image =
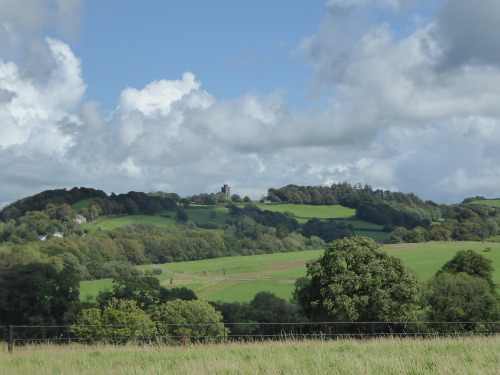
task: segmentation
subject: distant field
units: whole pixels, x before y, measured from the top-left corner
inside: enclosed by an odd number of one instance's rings
[[[489,199],[487,200],[481,200],[473,201],[472,204],[475,204],[489,206],[497,208],[500,208],[500,199]]]
[[[495,283],[500,284],[500,243],[462,242],[427,242],[429,243],[413,244],[389,245],[383,247],[390,252],[390,254],[403,260],[407,267],[415,271],[424,282],[430,278],[449,260],[460,250],[466,250],[471,249],[487,258],[492,260],[492,265],[495,271],[493,277]],[[491,249],[487,252],[483,251],[488,248]]]
[[[355,215],[355,210],[350,208],[345,207],[338,205],[307,205],[285,204],[264,204],[262,203],[257,206],[264,210],[279,212],[286,212],[286,211],[294,213],[298,218],[316,218],[320,219],[333,218],[349,218]]]
[[[185,286],[193,290],[198,295],[200,299],[214,301],[219,300],[229,302],[235,301],[248,302],[260,291],[269,291],[286,300],[290,300],[296,278],[306,275],[306,262],[320,256],[324,250],[313,250],[309,251],[250,256],[244,256],[221,258],[199,261],[172,263],[157,265],[165,271],[158,277],[164,286],[168,287]],[[430,242],[419,244],[389,245],[382,247],[392,255],[398,257],[424,281],[430,278],[449,260],[454,256],[457,251],[471,249],[492,260],[495,271],[493,280],[500,285],[500,244],[468,242]],[[97,294],[99,288],[105,288],[111,285],[110,281],[96,280],[81,283],[81,297]],[[151,265],[140,267],[146,269],[152,269]],[[487,248],[491,249],[487,252],[483,252]]]
[[[168,218],[159,216],[145,215],[128,215],[124,216],[107,218],[94,224],[87,224],[85,227],[86,229],[90,227],[101,227],[110,230],[129,224],[136,223],[146,223],[166,227],[171,225],[175,222],[175,218]]]
[[[197,223],[204,224],[208,222],[213,222],[221,227],[225,225],[227,220],[234,220],[233,216],[229,215],[229,209],[224,206],[195,206],[186,208],[186,212],[189,214],[189,219]],[[171,217],[175,217],[176,213],[174,211]]]

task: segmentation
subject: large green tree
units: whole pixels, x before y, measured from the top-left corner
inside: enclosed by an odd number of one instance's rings
[[[430,321],[453,322],[442,327],[445,330],[455,330],[472,329],[475,325],[453,324],[455,322],[497,321],[500,317],[500,297],[497,292],[496,287],[492,279],[493,269],[491,260],[471,250],[461,250],[449,261],[445,264],[427,284],[423,292],[423,304],[425,308],[425,318]]]
[[[500,299],[496,291],[491,290],[489,283],[484,279],[476,276],[472,276],[464,272],[457,273],[443,272],[438,274],[429,281],[424,292],[424,300],[426,305],[426,320],[442,322],[463,322],[496,321],[500,318]]]
[[[294,299],[299,306],[301,312],[311,320],[350,321],[406,321],[412,318],[413,312],[417,305],[417,298],[419,290],[419,284],[415,276],[407,270],[402,261],[379,249],[380,245],[367,237],[352,237],[336,240],[328,245],[323,256],[307,264],[307,279],[298,279],[294,293]]]
[[[492,261],[484,256],[469,249],[470,250],[461,250],[457,252],[453,258],[449,261],[439,270],[437,274],[444,272],[448,272],[454,274],[460,273],[462,272],[474,277],[479,277],[487,281],[491,288],[494,289],[495,285],[492,279],[493,271]]]
[[[52,265],[45,263],[30,263],[28,264],[17,264],[10,267],[7,272],[0,280],[0,324],[50,325],[57,324],[64,324],[72,320],[79,305],[79,279],[72,270],[64,269],[59,273]]]

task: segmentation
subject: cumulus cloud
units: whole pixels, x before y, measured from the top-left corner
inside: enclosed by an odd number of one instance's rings
[[[80,26],[81,11],[83,4],[83,0],[23,0],[21,5],[18,0],[2,0],[0,3],[0,47],[4,49],[4,52],[19,52],[18,48],[34,46],[27,41],[40,38],[43,32],[44,28],[49,27],[55,28],[62,35],[69,37],[75,37],[79,30]]]
[[[389,23],[356,23],[356,29],[348,31],[348,43],[342,39],[344,26],[363,19],[363,12],[374,5],[361,1],[331,1],[334,11],[326,15],[316,34],[304,40],[299,51],[307,53],[315,69],[310,90],[330,93],[337,119],[332,126],[343,128],[343,132],[353,128],[366,135],[364,139],[367,146],[377,143],[390,154],[389,158],[372,155],[368,148],[360,153],[358,160],[369,160],[367,166],[351,165],[346,168],[361,180],[383,185],[391,185],[404,191],[416,191],[425,196],[443,200],[458,199],[467,194],[485,193],[495,194],[491,184],[465,183],[468,178],[484,181],[484,174],[497,183],[500,179],[479,166],[494,166],[496,155],[490,142],[499,139],[500,112],[497,104],[499,96],[500,70],[498,66],[498,46],[499,3],[492,0],[472,5],[466,1],[447,1],[433,22],[423,25],[415,24],[413,31],[403,38]],[[373,175],[375,165],[386,166],[385,182],[376,180]],[[347,174],[335,172],[337,181]]]
[[[380,21],[369,13],[381,8],[397,12],[408,2],[400,1],[329,0],[326,4],[324,17],[315,34],[304,38],[297,49],[297,55],[315,69],[306,91],[311,100],[321,99],[326,104],[321,107],[300,112],[290,107],[280,89],[266,96],[253,92],[228,100],[219,100],[204,89],[193,73],[187,72],[178,79],[158,79],[142,87],[124,89],[117,101],[117,106],[106,119],[102,117],[99,103],[91,100],[84,103],[86,84],[82,78],[81,63],[67,43],[51,38],[44,38],[34,50],[39,63],[33,68],[23,60],[0,60],[0,166],[5,177],[0,183],[5,203],[50,187],[92,186],[106,191],[153,190],[174,191],[184,195],[218,191],[221,184],[229,183],[234,191],[257,198],[269,188],[289,184],[320,185],[346,181],[371,185],[375,188],[397,189],[441,202],[454,202],[472,194],[495,195],[499,183],[497,141],[500,137],[500,68],[497,58],[498,35],[491,32],[499,15],[497,1],[486,1],[468,7],[465,1],[447,1],[430,23],[415,22],[412,14],[404,33],[387,21]],[[40,32],[49,20],[79,8],[79,0],[64,9],[62,0],[57,7],[44,10],[37,16],[18,10],[0,19],[0,30],[12,40]],[[31,0],[35,6],[46,2]],[[485,22],[472,22],[479,17]],[[459,25],[465,25],[466,35]]]

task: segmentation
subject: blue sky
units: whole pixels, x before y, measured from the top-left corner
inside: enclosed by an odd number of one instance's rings
[[[263,1],[244,2],[240,1],[148,1],[144,2],[102,1],[93,0],[85,3],[80,34],[74,45],[74,53],[84,61],[83,76],[89,85],[86,96],[102,103],[104,108],[113,109],[122,90],[126,87],[142,87],[152,81],[160,79],[177,79],[186,71],[193,72],[203,84],[203,88],[221,100],[228,100],[251,91],[268,94],[281,87],[287,90],[286,97],[293,101],[294,105],[303,106],[305,84],[313,69],[294,57],[294,52],[304,36],[313,34],[322,18],[324,1]]]
[[[258,199],[271,187],[278,188],[287,184],[322,185],[345,182],[404,192],[441,203],[456,203],[470,196],[499,197],[500,169],[498,147],[500,139],[500,1],[486,0],[474,3],[467,0],[404,0],[214,1],[22,0],[0,0],[0,206],[46,189],[86,186],[122,194],[131,190],[176,192],[182,196],[219,191],[222,184],[229,184],[233,193]]]

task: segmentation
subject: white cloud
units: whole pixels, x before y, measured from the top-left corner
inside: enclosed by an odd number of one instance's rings
[[[458,30],[460,24],[452,14],[466,15],[464,2],[449,1],[432,23],[410,24],[403,34],[389,22],[375,22],[364,13],[379,7],[399,9],[405,1],[328,1],[325,17],[316,34],[305,38],[297,51],[315,70],[308,87],[310,98],[324,99],[325,106],[298,113],[287,104],[280,89],[267,96],[256,93],[246,93],[229,100],[219,100],[204,89],[193,73],[187,72],[178,80],[158,79],[141,88],[125,88],[118,99],[118,105],[108,118],[101,117],[98,102],[90,101],[82,104],[86,86],[82,78],[81,64],[67,44],[55,39],[45,39],[34,51],[40,64],[32,66],[0,59],[0,164],[4,177],[0,185],[6,200],[17,199],[47,188],[85,186],[120,192],[131,190],[169,190],[184,195],[215,191],[224,183],[229,183],[236,194],[260,197],[270,187],[279,187],[291,183],[302,185],[328,184],[346,181],[371,185],[376,188],[412,191],[424,199],[452,202],[477,193],[488,196],[497,194],[500,159],[496,150],[500,132],[500,66],[496,60],[496,52],[487,52],[497,36],[488,35],[496,19],[494,14],[482,25],[464,20],[474,41],[484,40],[480,47],[473,47]],[[0,28],[14,38],[14,30],[25,39],[32,32],[38,33],[55,14],[39,14],[29,29],[30,14],[18,10],[4,23],[0,15]],[[497,2],[486,1],[471,11],[471,16],[497,10]],[[465,48],[462,55],[456,55],[461,46]]]

